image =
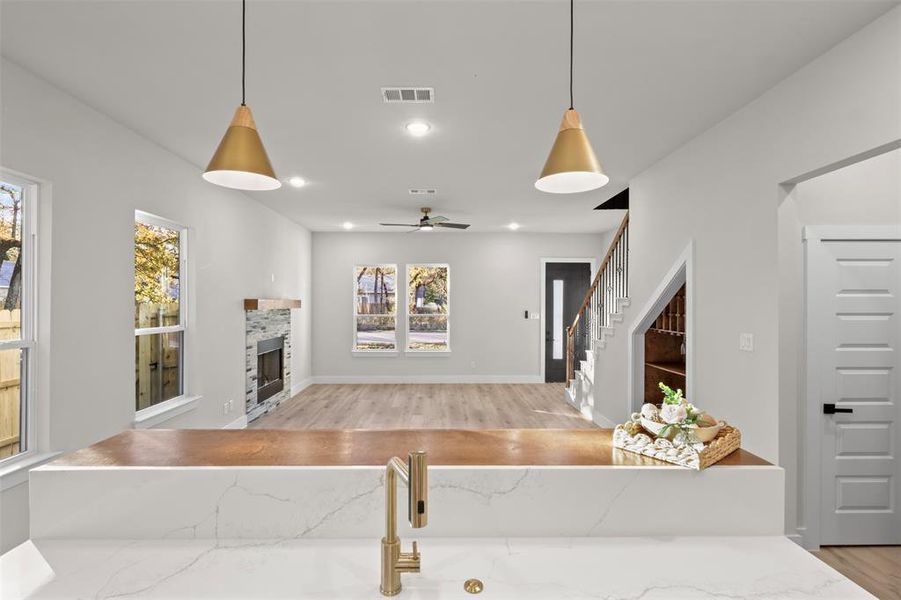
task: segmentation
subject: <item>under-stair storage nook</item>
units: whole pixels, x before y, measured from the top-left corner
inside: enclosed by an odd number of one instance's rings
[[[687,341],[686,314],[686,289],[684,283],[661,311],[644,335],[644,402],[658,404],[661,397],[659,382],[672,388],[686,390],[686,345]]]

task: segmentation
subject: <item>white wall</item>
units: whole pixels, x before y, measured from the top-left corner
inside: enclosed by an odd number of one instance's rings
[[[540,258],[593,257],[598,262],[605,252],[610,234],[531,234],[521,231],[513,233],[440,232],[420,233],[313,233],[313,302],[315,306],[313,374],[316,381],[540,381],[540,352],[544,337],[539,320],[525,320],[524,311],[540,311]],[[352,355],[353,268],[356,264],[397,263],[402,279],[406,263],[437,262],[450,264],[451,354],[442,356],[403,355],[385,357]],[[405,327],[400,319],[399,330]]]
[[[133,213],[138,208],[189,226],[190,298],[186,393],[204,396],[196,410],[163,424],[167,427],[221,427],[244,413],[244,297],[296,297],[308,301],[310,281],[310,232],[240,193],[221,189],[202,181],[199,168],[161,148],[9,62],[2,61],[2,106],[0,165],[52,182],[52,230],[39,233],[53,238],[50,287],[38,290],[43,300],[50,300],[50,385],[37,389],[46,431],[43,450],[67,450],[81,447],[131,427],[134,416],[133,254]],[[310,376],[310,310],[306,307],[294,314],[293,378],[297,384]],[[8,521],[28,519],[20,490],[3,493],[1,549],[7,548],[21,534]],[[224,416],[221,404],[233,398],[240,409]]]
[[[779,242],[779,329],[780,463],[786,470],[786,531],[794,533],[804,523],[799,480],[805,466],[797,441],[804,438],[802,413],[805,399],[801,397],[804,363],[803,250],[801,238],[803,227],[811,225],[879,225],[901,222],[901,150],[895,150],[797,184],[780,205],[778,210]],[[817,462],[809,467],[819,468]]]
[[[774,462],[780,459],[778,420],[780,414],[777,209],[781,184],[901,138],[901,8],[896,8],[813,61],[748,105],[634,178],[630,185],[630,283],[633,300],[623,328],[626,332],[678,254],[693,240],[695,253],[692,294],[695,314],[693,402],[728,420],[743,430],[743,446]],[[605,417],[618,422],[627,417],[627,335],[616,335],[601,357],[603,369],[596,374],[602,388],[610,392],[596,401]],[[750,353],[737,350],[740,332],[754,333],[755,351]]]

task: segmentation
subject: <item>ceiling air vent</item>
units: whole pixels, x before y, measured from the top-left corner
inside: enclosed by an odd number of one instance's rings
[[[418,195],[433,196],[437,194],[437,189],[433,188],[412,188],[408,190],[410,195]]]
[[[381,87],[383,101],[386,103],[430,103],[434,102],[435,93],[434,88],[428,87]]]

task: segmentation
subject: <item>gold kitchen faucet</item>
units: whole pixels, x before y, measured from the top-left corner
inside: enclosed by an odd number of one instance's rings
[[[400,540],[397,535],[397,517],[396,484],[399,477],[408,487],[408,518],[412,528],[421,528],[426,526],[428,521],[428,470],[427,457],[424,451],[410,452],[406,465],[399,457],[393,457],[387,462],[385,483],[386,513],[386,532],[381,541],[381,579],[380,592],[387,597],[397,595],[401,590],[401,573],[420,573],[420,558],[417,542],[412,543],[412,552],[402,552]]]

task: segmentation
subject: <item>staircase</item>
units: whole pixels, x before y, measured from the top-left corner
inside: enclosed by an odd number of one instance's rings
[[[629,305],[628,272],[629,233],[628,229],[629,217],[627,213],[615,234],[582,304],[573,321],[572,325],[566,328],[566,400],[588,418],[594,419],[594,389],[595,363],[599,351],[605,347],[607,340],[616,333],[616,325],[623,321],[623,312]],[[583,359],[576,354],[585,355]]]

